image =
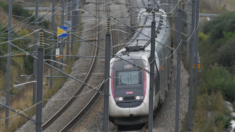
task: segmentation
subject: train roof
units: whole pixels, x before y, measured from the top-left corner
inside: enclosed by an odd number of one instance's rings
[[[120,50],[117,54],[119,56],[130,56],[132,55],[141,57],[142,56],[146,56],[144,57],[149,58],[151,49],[150,39],[151,35],[151,26],[152,20],[153,18],[152,13],[147,12],[146,9],[144,9],[140,11],[142,15],[139,15],[138,18],[140,25],[144,25],[148,27],[146,27],[142,28],[142,31],[140,30],[143,34],[139,34],[137,31],[134,36],[136,41],[130,41],[126,47]],[[159,11],[155,13],[156,28],[155,29],[157,37],[156,36],[156,41],[161,42],[161,41],[166,33],[167,31],[167,27],[163,25],[168,25],[167,19],[166,16],[167,16],[163,9],[159,9]],[[156,46],[155,44],[156,49],[161,49],[162,45],[156,42]],[[149,36],[150,37],[146,37],[145,35]],[[145,45],[148,45],[146,48]],[[133,40],[132,38],[131,40]],[[146,17],[147,16],[149,17]]]

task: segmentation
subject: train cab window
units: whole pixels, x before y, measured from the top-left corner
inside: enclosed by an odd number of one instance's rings
[[[117,72],[117,85],[129,85],[140,84],[140,76],[139,71],[120,71],[122,72]]]

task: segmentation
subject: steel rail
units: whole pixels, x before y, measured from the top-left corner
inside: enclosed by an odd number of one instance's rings
[[[99,89],[100,91],[102,87],[103,89],[103,83],[98,89],[98,90],[93,96],[83,109],[67,124],[66,125],[65,127],[60,130],[60,132],[66,132],[70,130],[77,122],[77,121],[83,117],[83,116],[94,103],[99,96],[100,95],[99,93]],[[97,20],[99,17],[99,11],[96,12]],[[96,8],[97,10],[99,7],[99,5],[97,1]],[[99,26],[98,26],[97,27],[96,29],[97,33],[99,30]],[[98,47],[97,46],[95,50],[96,54],[98,50]],[[99,38],[99,34],[100,33],[96,34],[97,36],[95,37]],[[99,21],[96,21],[96,23],[97,25],[99,24]],[[99,45],[99,41],[98,42],[97,40],[96,45]]]
[[[62,113],[66,111],[67,107],[68,109],[70,105],[76,100],[76,96],[80,94],[81,93],[85,86],[86,85],[82,84],[80,86],[75,93],[67,103],[56,113],[46,122],[43,125],[43,130],[44,130],[52,124],[56,119],[60,117],[61,114],[62,116]],[[97,57],[96,57],[98,53],[98,49],[96,46],[94,53],[94,55],[92,56],[94,56],[88,71],[86,76],[83,81],[83,82],[87,83],[90,77],[95,65],[95,60],[96,62]],[[95,44],[98,45],[98,42]]]

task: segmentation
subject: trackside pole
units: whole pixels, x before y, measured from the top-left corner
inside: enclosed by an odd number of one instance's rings
[[[54,29],[55,26],[54,25],[54,18],[55,14],[54,16],[55,8],[54,10],[55,6],[55,0],[52,0],[52,15],[53,13],[52,17],[52,21],[51,24],[52,22],[52,26],[51,30],[54,32],[55,27]],[[51,51],[50,55],[51,55],[50,59],[53,60],[53,53],[55,41],[54,40],[55,36],[54,38],[54,33],[52,36],[52,41],[53,41],[52,45],[54,46],[51,46]],[[53,69],[54,68],[50,67],[50,76],[53,76]],[[52,88],[53,80],[53,78],[50,78],[50,88]],[[53,65],[53,63],[51,60],[50,65]]]
[[[187,2],[188,6],[187,19],[187,40],[191,37],[190,25],[191,17],[192,14],[190,14],[190,10],[192,12],[191,8],[192,2],[191,4],[191,0],[190,0]],[[189,60],[189,48],[190,46],[189,45],[191,41],[187,41],[187,46],[186,49],[187,49],[186,52],[186,59],[188,63]],[[192,22],[191,23],[192,25]]]
[[[10,90],[10,68],[11,58],[9,54],[10,54],[11,50],[10,39],[11,41],[11,31],[12,15],[12,0],[9,0],[9,11],[8,26],[8,39],[9,43],[8,41],[7,51],[8,55],[7,60],[7,76],[6,80],[7,78],[6,83],[6,106],[9,106],[9,98],[10,98],[9,96],[10,92],[9,94]],[[9,109],[5,109],[5,128],[8,128],[9,121],[8,116],[9,118]]]
[[[155,17],[155,13],[153,10],[153,19],[151,27],[151,49],[150,64],[151,62],[150,67],[150,85],[149,100],[149,108],[148,123],[148,132],[152,132],[153,124],[153,95],[154,79],[154,68],[155,52],[155,30],[156,26]]]
[[[178,17],[179,17],[177,12],[178,10],[178,4],[176,7],[176,11],[175,16],[176,14],[175,21],[175,29],[178,29],[178,20],[177,22]],[[175,42],[178,43],[179,43],[177,39],[177,30],[175,30]],[[179,0],[176,0],[177,4]],[[172,14],[172,16],[173,16],[173,15]]]
[[[62,6],[61,15],[61,26],[64,26],[64,0],[61,0],[61,8]],[[63,55],[63,49],[65,41],[66,40],[62,40],[65,38],[60,38],[60,42],[59,46],[60,50],[60,55],[64,56]],[[63,63],[63,58],[59,61],[62,63]],[[60,68],[63,69],[63,65],[60,65]]]
[[[66,54],[67,55],[66,58],[66,62],[70,61],[69,60],[69,55],[68,57],[69,53],[69,49],[70,39],[70,31],[68,31],[67,39],[67,43]],[[70,21],[70,13],[71,15],[70,10],[70,6],[68,6],[68,15],[67,13],[68,17],[67,15],[67,20]],[[72,0],[68,0],[68,5],[71,1]],[[72,27],[72,22],[70,26],[72,30],[72,28],[71,25]]]
[[[42,103],[43,99],[43,79],[44,63],[44,56],[43,39],[43,34],[42,30],[39,34],[40,40],[38,50],[37,68],[37,97],[36,114],[36,132],[42,132],[42,113],[43,101]]]
[[[195,46],[195,81],[194,86],[195,84],[194,89],[194,104],[198,103],[197,102],[197,84],[198,68],[199,60],[198,45],[198,35],[199,19],[199,4],[200,0],[197,0],[196,5],[196,27],[195,25],[196,29],[196,36],[195,43],[196,41]]]
[[[194,27],[195,29],[195,0],[192,0],[192,26],[191,33],[193,33],[191,44],[191,49],[190,64],[190,78],[189,87],[190,85],[189,90],[189,95],[188,110],[188,130],[191,131],[192,117],[192,98],[193,82],[193,71],[194,55],[195,36],[196,33]]]
[[[181,0],[179,1],[178,16],[178,35],[177,33],[178,41],[177,58],[177,74],[176,91],[176,103],[175,124],[175,132],[179,132],[179,113],[180,97],[180,84],[181,68],[181,58],[182,46],[181,41],[182,19],[182,9]]]
[[[111,46],[110,41],[111,43],[110,34],[110,21],[108,18],[107,25],[107,32],[106,37],[105,54],[105,75],[104,92],[104,113],[103,128],[103,132],[108,132],[108,131],[109,125],[108,127],[109,121],[109,84],[110,68],[110,44]]]
[[[39,29],[38,28],[38,12],[39,0],[36,0],[36,4],[35,7],[36,5],[35,12],[35,30]],[[33,68],[33,70],[34,80],[38,79],[37,78],[37,61],[38,60],[34,59]],[[36,100],[37,93],[36,92],[37,87],[37,83],[34,83],[33,86],[33,104],[35,104]],[[34,48],[35,54],[37,51],[38,45],[37,47],[38,39],[38,34],[36,31],[35,34],[34,45],[35,43]]]

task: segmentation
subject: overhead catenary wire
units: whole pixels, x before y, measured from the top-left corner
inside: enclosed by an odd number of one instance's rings
[[[56,8],[56,7],[55,6],[55,8]],[[58,12],[59,12],[59,11],[58,10]],[[55,15],[55,14],[54,13],[54,15]],[[41,20],[41,22],[42,22],[42,21]],[[39,21],[39,23],[40,23],[40,22]]]
[[[16,41],[16,40],[20,40],[20,39],[28,36],[33,34],[34,33],[39,31],[41,29],[37,29],[39,30],[36,30],[31,33],[25,35],[21,37],[14,39],[10,41],[1,42],[0,45],[5,44],[9,42]]]
[[[47,32],[49,31],[44,30]],[[13,39],[12,41],[14,41]],[[25,36],[24,35],[24,37],[25,37]]]
[[[115,3],[114,2],[114,4],[115,4]],[[68,5],[69,5],[69,4],[68,3]],[[56,7],[55,6],[55,8],[56,8]],[[58,12],[59,12],[59,11],[58,10]],[[55,14],[56,14],[56,13],[55,12]],[[42,17],[43,17],[43,16],[42,15]],[[41,22],[42,22],[42,21],[41,20]]]
[[[17,112],[23,113],[29,110],[30,109],[31,109],[36,106],[42,102],[44,101],[41,101],[23,110]],[[18,114],[16,113],[12,115],[7,117],[8,118],[1,118],[0,121],[11,118],[15,116],[18,116]]]
[[[85,39],[84,41],[86,41]]]
[[[50,100],[55,101],[67,100],[70,99],[75,98],[86,95],[87,93],[88,95],[88,93],[93,91],[93,89],[92,89],[90,90],[89,90],[85,92],[75,96],[66,98],[54,99],[44,99],[41,101],[33,105],[26,109],[19,111],[17,112],[22,113],[23,113],[28,110],[36,106],[41,103],[41,102]],[[105,80],[101,83],[94,87],[95,88],[97,89],[99,87],[107,81],[109,81],[110,78],[109,78]],[[1,118],[0,121],[3,120],[11,118],[18,115],[17,113],[16,113],[12,115],[7,118]]]
[[[148,38],[150,38],[150,37],[146,35],[132,27],[126,24],[121,21],[110,15],[108,16],[112,17],[115,21],[116,20],[125,25],[129,27],[143,35]],[[158,41],[154,41],[163,46],[165,46],[170,49],[172,50],[172,48],[166,45],[165,45]]]
[[[111,52],[110,53],[110,54],[120,59],[125,61],[130,64],[132,64],[132,65],[144,70],[148,72],[150,71],[148,71],[144,68],[138,65],[132,63],[127,60],[126,60],[119,56]],[[81,37],[76,35],[77,34],[72,34],[75,36],[90,44],[97,47],[102,50],[105,51],[105,49],[99,46],[95,45],[95,44],[88,41]]]
[[[5,33],[6,35],[8,30],[13,28],[27,21],[32,17],[34,16],[32,14],[31,16],[25,19],[20,22],[19,22],[16,24],[7,29],[3,30],[5,31],[0,32],[0,36],[4,35]],[[14,30],[11,31],[11,32],[12,33]]]
[[[50,10],[48,9],[45,14],[40,17],[37,18],[39,19],[36,19],[28,24],[26,26],[27,28],[30,24],[35,23],[35,21],[39,20],[47,15],[49,12],[50,11],[55,10],[53,9],[57,8],[58,5],[60,5],[58,3],[56,7],[55,5],[55,8]],[[10,29],[11,29],[15,26],[19,24],[17,24],[13,26],[12,27],[7,29],[4,31],[0,33],[0,35],[5,32],[9,30]],[[66,4],[68,5],[64,6],[64,8],[65,8],[71,4]],[[52,15],[56,14],[62,10],[62,9],[57,12],[53,14]],[[43,21],[45,20],[43,20],[38,23],[41,23]],[[76,2],[76,3],[80,3],[78,2],[80,1]],[[29,18],[31,17],[34,15],[30,16]],[[23,19],[24,22],[27,18],[28,19],[27,17],[24,21]],[[23,29],[25,28],[20,28]],[[62,0],[60,0],[60,1],[61,1]],[[18,29],[18,31],[19,31],[19,30]],[[12,31],[11,30],[11,32],[12,32]],[[25,26],[24,26],[24,27],[25,27]]]
[[[68,74],[53,66],[45,62],[43,63],[45,64],[50,67],[51,67],[61,73],[73,79],[74,80],[75,80],[81,83],[81,84],[85,84],[84,85],[89,87],[90,88],[95,90],[101,93],[102,95],[103,93],[103,92],[99,90],[95,89],[94,88],[94,87],[89,84],[85,83],[86,82],[83,82],[80,80]],[[23,52],[27,53],[33,57],[33,58],[37,59],[37,57],[31,54],[30,54],[26,51],[11,43],[10,42],[11,46],[12,46],[22,51]]]
[[[97,24],[97,26],[98,26],[98,25]],[[95,25],[95,27],[96,27],[96,26]]]
[[[170,28],[171,30],[178,32],[177,30],[174,29],[169,27],[170,27],[164,24],[161,24],[167,27],[167,28]],[[137,12],[142,15],[150,19],[153,19],[148,16],[144,15],[143,13],[139,13],[139,12],[134,10],[135,12]],[[185,42],[189,41],[191,38],[195,30],[190,35],[189,39],[186,40],[183,40]],[[199,25],[199,22],[196,24]],[[198,26],[196,27],[198,29]],[[157,22],[160,23],[160,22]],[[132,9],[133,10],[133,9]]]

